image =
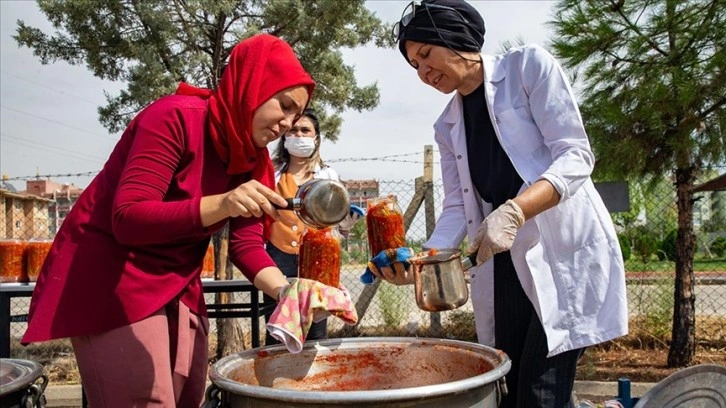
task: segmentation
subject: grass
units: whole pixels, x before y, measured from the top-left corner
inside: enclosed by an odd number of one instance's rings
[[[632,258],[625,262],[625,269],[629,272],[671,272],[675,271],[675,262],[667,261],[652,260],[647,262],[643,262],[638,259]],[[715,258],[713,259],[695,259],[693,266],[695,272],[720,271],[726,271],[726,258]]]

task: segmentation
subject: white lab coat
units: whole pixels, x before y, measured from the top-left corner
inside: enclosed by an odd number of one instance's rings
[[[558,205],[526,221],[518,233],[511,250],[512,260],[521,283],[543,325],[547,337],[549,356],[609,340],[627,333],[627,308],[623,259],[612,221],[590,178],[594,160],[575,99],[564,73],[553,57],[543,48],[531,45],[512,49],[506,55],[494,57],[483,55],[486,102],[497,137],[524,183],[520,192],[539,179],[550,181],[562,198]],[[426,248],[456,248],[467,234],[472,241],[483,218],[492,211],[492,206],[481,199],[472,184],[468,163],[461,94],[456,93],[434,126],[436,140],[439,146],[445,193],[444,208]],[[493,262],[489,260],[471,271],[471,294],[479,342],[494,347]]]

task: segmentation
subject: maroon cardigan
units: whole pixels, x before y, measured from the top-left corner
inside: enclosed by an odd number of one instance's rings
[[[101,171],[82,194],[64,221],[56,236],[36,284],[29,311],[29,326],[21,342],[26,343],[98,333],[133,323],[145,318],[175,298],[180,298],[195,314],[207,315],[200,276],[203,259],[212,234],[223,226],[224,222],[205,228],[201,225],[200,202],[202,197],[226,192],[249,180],[250,174],[228,175],[206,131],[207,101],[197,97],[173,95],[161,98],[142,111],[127,128]],[[237,217],[230,220],[230,258],[251,282],[262,268],[275,265],[264,250],[262,219]]]

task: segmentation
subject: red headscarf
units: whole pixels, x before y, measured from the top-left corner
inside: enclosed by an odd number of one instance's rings
[[[274,190],[274,176],[273,167],[266,147],[257,147],[252,140],[251,129],[253,114],[257,108],[277,93],[290,87],[302,85],[308,87],[308,103],[314,89],[315,84],[312,78],[304,69],[289,44],[279,38],[266,34],[259,34],[237,44],[230,55],[228,64],[215,91],[197,88],[181,82],[176,94],[195,95],[209,99],[209,129],[216,151],[226,164],[228,174],[239,174],[252,171],[252,178]]]

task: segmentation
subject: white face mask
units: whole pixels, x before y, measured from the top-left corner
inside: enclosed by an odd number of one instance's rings
[[[287,137],[284,142],[284,146],[291,155],[298,157],[306,158],[311,156],[315,149],[315,138],[305,137]]]

